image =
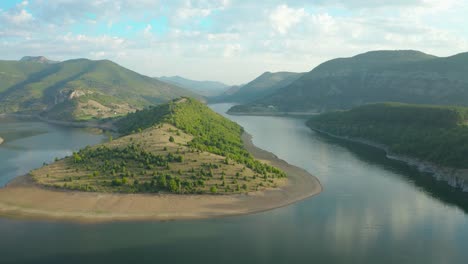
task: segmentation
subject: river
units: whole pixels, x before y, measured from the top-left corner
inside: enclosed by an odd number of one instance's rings
[[[466,263],[468,256],[466,248],[468,241],[468,200],[467,195],[438,183],[431,178],[402,163],[386,159],[382,151],[369,147],[328,138],[311,131],[304,124],[304,118],[227,116],[241,125],[251,134],[256,145],[269,151],[292,164],[302,167],[318,177],[325,189],[321,194],[290,206],[252,215],[194,221],[82,224],[6,219],[0,219],[0,263],[129,263],[374,263]],[[63,128],[40,123],[10,122],[7,129],[4,122],[0,120],[0,135],[7,140],[0,147],[0,183],[3,184],[12,178],[57,157],[69,154],[74,149],[103,140],[103,136],[93,135],[77,128]],[[221,113],[228,109],[229,105],[221,104],[210,106]],[[4,132],[15,131],[20,127],[26,131],[15,136]],[[32,126],[35,132],[28,134]]]

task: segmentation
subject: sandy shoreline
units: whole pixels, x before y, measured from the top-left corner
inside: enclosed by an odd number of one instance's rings
[[[160,221],[190,219],[199,219],[255,213],[285,206],[320,193],[322,189],[319,180],[306,171],[277,158],[274,154],[255,147],[251,140],[251,136],[244,132],[243,139],[246,149],[257,159],[264,160],[286,172],[288,176],[288,185],[277,189],[240,195],[188,195],[166,194],[157,195],[145,194],[116,194],[64,191],[44,188],[36,185],[29,176],[18,177],[4,188],[0,189],[0,215],[15,218],[61,220],[79,222],[131,221],[140,220],[155,220]]]
[[[1,136],[0,139],[0,146],[4,141],[4,140]]]

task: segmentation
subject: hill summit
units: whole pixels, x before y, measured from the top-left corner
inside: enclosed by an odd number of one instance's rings
[[[50,60],[43,56],[25,56],[20,59],[21,62],[29,62],[46,63],[56,63],[59,61],[54,61]]]

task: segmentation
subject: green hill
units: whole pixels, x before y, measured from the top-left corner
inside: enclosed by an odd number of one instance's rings
[[[84,59],[76,59],[57,63],[42,63],[35,60],[18,61],[0,61],[0,113],[38,113],[49,118],[71,120],[84,120],[92,118],[102,118],[125,114],[151,104],[161,103],[180,96],[194,95],[190,92],[181,88],[137,73],[122,67],[117,64],[107,60],[95,61]]]
[[[40,184],[53,187],[87,191],[110,192],[151,192],[194,193],[221,193],[225,194],[240,193],[274,188],[286,182],[285,173],[269,165],[256,160],[244,148],[241,136],[244,130],[239,125],[221,116],[194,99],[182,98],[130,114],[114,123],[124,136],[99,145],[83,149],[66,158],[32,172],[33,178]]]
[[[235,87],[227,91],[223,94],[219,96],[210,98],[210,101],[217,102],[226,102],[247,103],[266,96],[271,94],[280,89],[287,86],[299,78],[303,73],[283,72],[277,72],[273,73],[269,72],[266,72],[261,75],[252,81],[246,84],[239,87]]]
[[[258,107],[270,107],[282,112],[314,112],[320,112],[332,110],[347,109],[368,103],[387,102],[398,102],[420,104],[455,105],[464,106],[468,105],[468,52],[445,58],[440,58],[417,51],[374,51],[347,58],[334,59],[321,64],[289,85],[270,95],[253,102],[247,105]]]
[[[324,113],[315,117],[308,121],[308,126],[314,129],[340,136],[368,140],[388,146],[389,150],[394,153],[408,155],[440,165],[461,169],[468,169],[468,108],[458,107],[401,104],[396,103],[381,103],[362,106],[346,111]]]

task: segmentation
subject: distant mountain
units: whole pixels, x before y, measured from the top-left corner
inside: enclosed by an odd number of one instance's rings
[[[118,115],[122,115],[151,104],[161,103],[180,96],[188,96],[197,97],[195,94],[177,86],[160,81],[137,73],[122,67],[115,63],[107,60],[94,61],[86,59],[77,59],[56,63],[38,63],[37,59],[23,58],[22,61],[0,61],[0,113],[11,113],[40,114],[48,118],[67,120],[84,120],[94,118],[104,118]]]
[[[457,105],[468,105],[468,52],[445,58],[441,58],[416,51],[375,51],[362,54],[349,58],[341,58],[328,61],[320,65],[289,85],[268,96],[255,101],[248,105],[257,108],[262,107],[282,112],[311,111],[316,111],[320,112],[337,109],[347,109],[367,103],[382,102],[389,101],[422,104]],[[246,106],[239,108],[245,111]]]
[[[29,62],[46,63],[56,63],[59,61],[54,61],[50,60],[43,56],[24,56],[24,57],[20,59],[20,61],[25,62]]]
[[[241,86],[237,86],[233,87],[227,91],[223,94],[217,97],[211,98],[211,101],[224,102],[228,102],[247,103],[271,94],[282,88],[287,86],[302,76],[302,73],[284,72],[266,72],[261,75],[252,81],[246,84]]]
[[[179,76],[175,76],[169,77],[164,76],[158,78],[159,80],[176,85],[203,96],[214,96],[219,95],[226,91],[230,87],[223,83],[215,81],[199,81],[187,79]]]

